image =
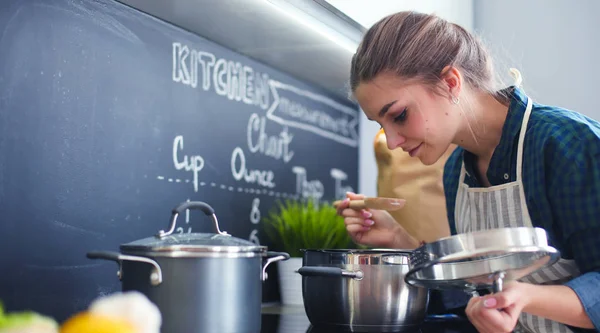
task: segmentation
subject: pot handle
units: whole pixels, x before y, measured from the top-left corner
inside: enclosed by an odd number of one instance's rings
[[[120,280],[122,279],[122,261],[126,260],[133,261],[148,263],[153,266],[152,272],[150,276],[150,282],[152,286],[157,286],[162,283],[162,271],[160,265],[155,261],[151,259],[144,257],[125,255],[117,252],[103,251],[95,251],[87,253],[87,257],[90,259],[102,259],[116,261],[119,265],[119,271],[116,273]]]
[[[304,277],[309,276],[333,277],[337,277],[352,278],[358,280],[363,280],[364,274],[361,270],[353,271],[344,270],[340,268],[336,267],[314,267],[306,266],[298,269],[297,272]]]
[[[275,252],[269,251],[267,252],[266,261],[262,270],[262,281],[266,281],[268,277],[267,273],[266,272],[267,267],[272,263],[279,261],[283,261],[287,260],[291,257],[288,253],[282,252]]]
[[[186,201],[173,208],[170,223],[169,230],[165,232],[164,230],[160,230],[156,237],[163,238],[172,234],[175,230],[177,217],[183,212],[189,209],[197,209],[203,212],[212,219],[213,223],[218,234],[226,236],[231,236],[226,231],[221,231],[219,227],[217,218],[212,207],[206,203],[199,201]]]

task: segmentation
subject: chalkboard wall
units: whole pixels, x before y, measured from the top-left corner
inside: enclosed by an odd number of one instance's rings
[[[171,208],[186,200],[202,200],[213,206],[223,229],[233,235],[268,246],[260,222],[278,199],[314,196],[329,201],[357,187],[358,151],[358,111],[354,105],[212,42],[110,0],[4,0],[0,2],[0,288],[0,297],[9,311],[30,309],[63,319],[85,308],[94,297],[121,290],[114,262],[89,260],[84,255],[91,250],[117,250],[120,244],[150,236],[168,226]],[[180,232],[215,232],[208,218],[193,210],[181,218]],[[278,300],[276,274],[265,283],[264,302]],[[232,22],[223,22],[223,30]]]

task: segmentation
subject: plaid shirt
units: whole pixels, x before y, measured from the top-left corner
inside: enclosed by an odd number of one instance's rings
[[[567,283],[579,296],[596,328],[600,331],[600,123],[581,114],[565,109],[538,104],[534,102],[524,142],[523,169],[523,185],[530,217],[534,226],[543,228],[547,231],[550,244],[560,250],[562,258],[575,260],[582,275]],[[493,154],[487,173],[488,180],[493,186],[516,181],[517,144],[528,97],[520,88],[514,88],[501,139]],[[444,187],[451,232],[456,235],[454,216],[459,176],[463,158],[467,174],[464,182],[471,187],[482,187],[476,176],[474,155],[458,147],[445,164],[444,177]]]

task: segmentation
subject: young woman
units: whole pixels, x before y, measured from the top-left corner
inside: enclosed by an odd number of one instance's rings
[[[351,76],[352,93],[369,119],[377,122],[384,128],[389,149],[403,149],[426,165],[434,164],[453,143],[459,146],[447,161],[444,172],[444,184],[450,228],[453,234],[502,227],[534,226],[546,229],[552,246],[561,251],[562,258],[559,262],[518,282],[507,284],[501,293],[471,298],[466,308],[468,318],[480,332],[498,333],[519,330],[534,332],[575,332],[585,328],[600,330],[600,123],[573,111],[535,103],[520,87],[520,73],[513,71],[518,83],[501,90],[496,90],[492,65],[487,53],[477,38],[462,28],[435,16],[411,12],[400,12],[383,19],[368,30],[352,61]],[[399,248],[417,248],[421,241],[411,236],[385,211],[349,209],[346,203],[339,207],[339,214],[344,216],[348,231],[357,243],[380,247]],[[349,192],[347,200],[361,196]]]

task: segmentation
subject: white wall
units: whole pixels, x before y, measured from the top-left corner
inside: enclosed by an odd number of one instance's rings
[[[575,1],[553,0],[486,0],[474,2],[474,23],[475,31],[481,34],[499,61],[499,69],[506,73],[506,67],[518,67],[523,76],[523,87],[534,100],[541,103],[566,107],[583,113],[600,121],[600,103],[597,78],[600,77],[600,69],[596,58],[600,52],[600,22],[596,19],[600,11],[600,0],[579,0]]]
[[[434,13],[471,31],[473,27],[473,0],[326,0],[330,3],[367,28],[371,26],[377,21],[387,15],[401,10],[413,10],[428,13]],[[374,122],[370,122],[361,112],[361,120],[359,128],[360,141],[359,152],[359,192],[371,196],[376,196],[377,168],[373,146],[373,140],[380,127]]]

